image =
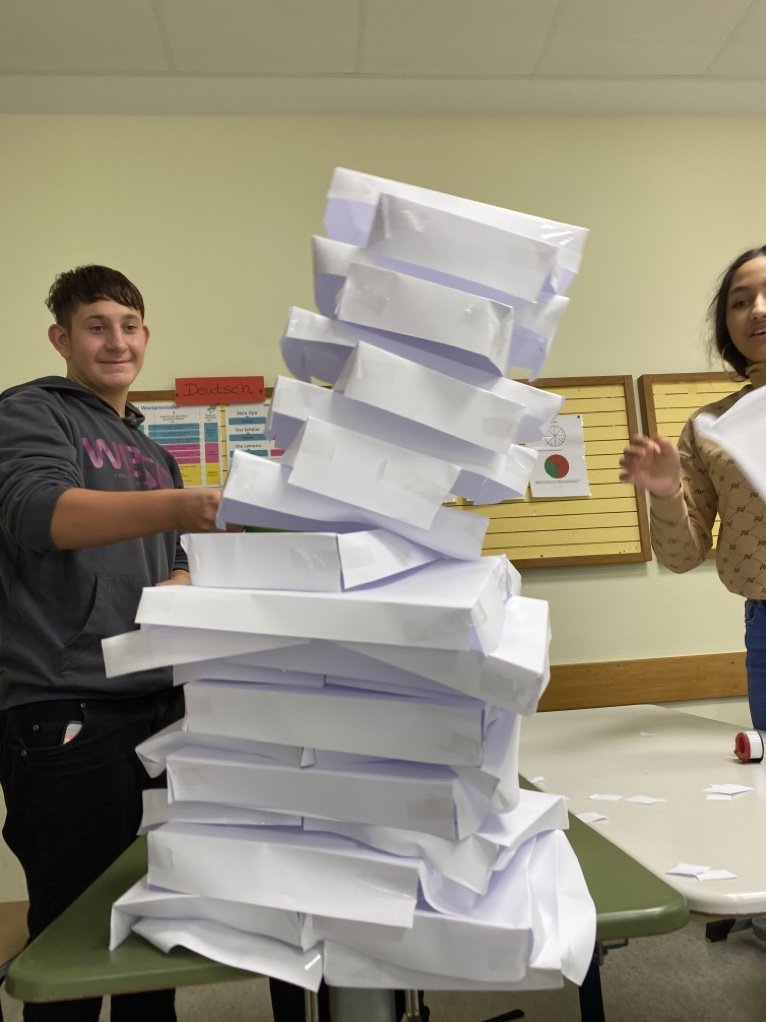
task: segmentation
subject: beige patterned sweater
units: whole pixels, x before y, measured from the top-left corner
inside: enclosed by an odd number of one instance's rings
[[[704,561],[712,545],[712,527],[717,513],[720,519],[716,556],[718,574],[728,590],[745,598],[766,599],[766,505],[742,475],[731,457],[717,445],[696,435],[693,420],[702,412],[719,416],[755,387],[766,385],[766,363],[751,366],[748,372],[749,383],[735,393],[699,409],[687,422],[679,439],[678,447],[681,459],[682,487],[675,496],[664,498],[650,496],[650,511],[652,546],[660,563],[672,571],[679,573],[690,570]]]

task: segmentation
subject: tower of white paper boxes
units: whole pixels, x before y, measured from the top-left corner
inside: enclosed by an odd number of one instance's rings
[[[509,373],[538,376],[562,313],[587,233],[584,229],[341,169],[332,177],[325,222],[328,237],[313,239],[317,313],[291,308],[281,352],[292,375],[276,380],[269,428],[285,452],[279,461],[234,453],[218,520],[272,531],[186,536],[193,586],[145,589],[137,615],[138,631],[104,641],[107,672],[113,675],[169,664],[187,694],[184,724],[157,736],[138,750],[150,773],[167,769],[168,792],[147,807],[149,874],[114,904],[112,946],[133,930],[164,949],[180,943],[215,959],[317,990],[322,977],[335,986],[417,989],[532,989],[582,981],[594,950],[595,910],[564,834],[568,818],[562,797],[518,789],[517,759],[521,717],[533,714],[548,678],[548,604],[520,595],[520,576],[504,556],[480,556],[488,519],[445,504],[453,494],[484,503],[523,497],[536,456],[530,447],[563,404],[558,396],[507,378]]]

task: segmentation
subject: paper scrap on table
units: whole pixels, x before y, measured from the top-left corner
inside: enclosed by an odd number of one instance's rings
[[[725,879],[734,879],[737,875],[727,870],[717,869],[712,869],[709,865],[694,864],[679,862],[676,866],[665,872],[669,875],[676,875],[692,877],[702,881],[708,880]]]
[[[589,800],[602,801],[620,801],[624,796],[617,794],[604,794],[594,793],[589,796]]]
[[[753,787],[738,784],[728,783],[726,784],[712,784],[702,790],[703,791],[716,794],[731,795],[741,794],[748,791],[752,791]]]
[[[586,823],[592,823],[607,820],[607,818],[604,814],[594,811],[584,812],[576,814],[577,818]]]
[[[639,795],[627,797],[623,801],[640,804],[651,805],[666,801],[666,799],[651,796]]]

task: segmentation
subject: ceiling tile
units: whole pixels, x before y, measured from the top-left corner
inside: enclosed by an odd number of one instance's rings
[[[347,73],[355,70],[359,0],[249,0],[158,0],[170,41],[170,46],[176,68],[183,73],[204,75]]]
[[[764,45],[766,41],[766,0],[758,0],[732,34],[717,57],[713,60],[707,72],[711,74],[748,78],[766,78],[766,61],[764,61]]]
[[[410,75],[520,75],[530,73],[535,65],[559,0],[456,0],[368,0],[362,42],[362,71],[366,73]]]
[[[128,74],[161,73],[170,69],[159,30],[149,0],[80,0],[75,4],[49,0],[3,0],[0,4],[0,71],[29,73]]]
[[[749,0],[720,0],[702,3],[697,0],[563,0],[548,46],[537,69],[538,73],[556,75],[630,76],[635,75],[701,75],[751,4]]]

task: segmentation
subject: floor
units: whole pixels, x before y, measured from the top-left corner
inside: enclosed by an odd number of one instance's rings
[[[609,950],[602,966],[602,983],[607,1022],[748,1022],[761,1017],[766,1000],[766,945],[747,930],[732,934],[726,942],[710,943],[705,938],[706,917],[694,915],[684,930],[662,936],[631,941],[627,946]],[[517,994],[427,994],[432,1022],[484,1022],[518,1007],[529,1022],[576,1022],[580,1018],[577,988],[568,985],[560,991]],[[231,1022],[271,1022],[267,983],[262,978],[248,981],[182,989],[177,993],[178,1022],[206,1022],[214,1018]],[[726,721],[737,728],[750,726],[745,699],[731,699],[672,705],[676,708]],[[4,846],[0,845],[0,901],[24,897],[24,881],[16,862]],[[21,1005],[0,989],[0,996],[5,1022],[22,1022]],[[108,1008],[106,1004],[101,1019],[108,1020]]]

